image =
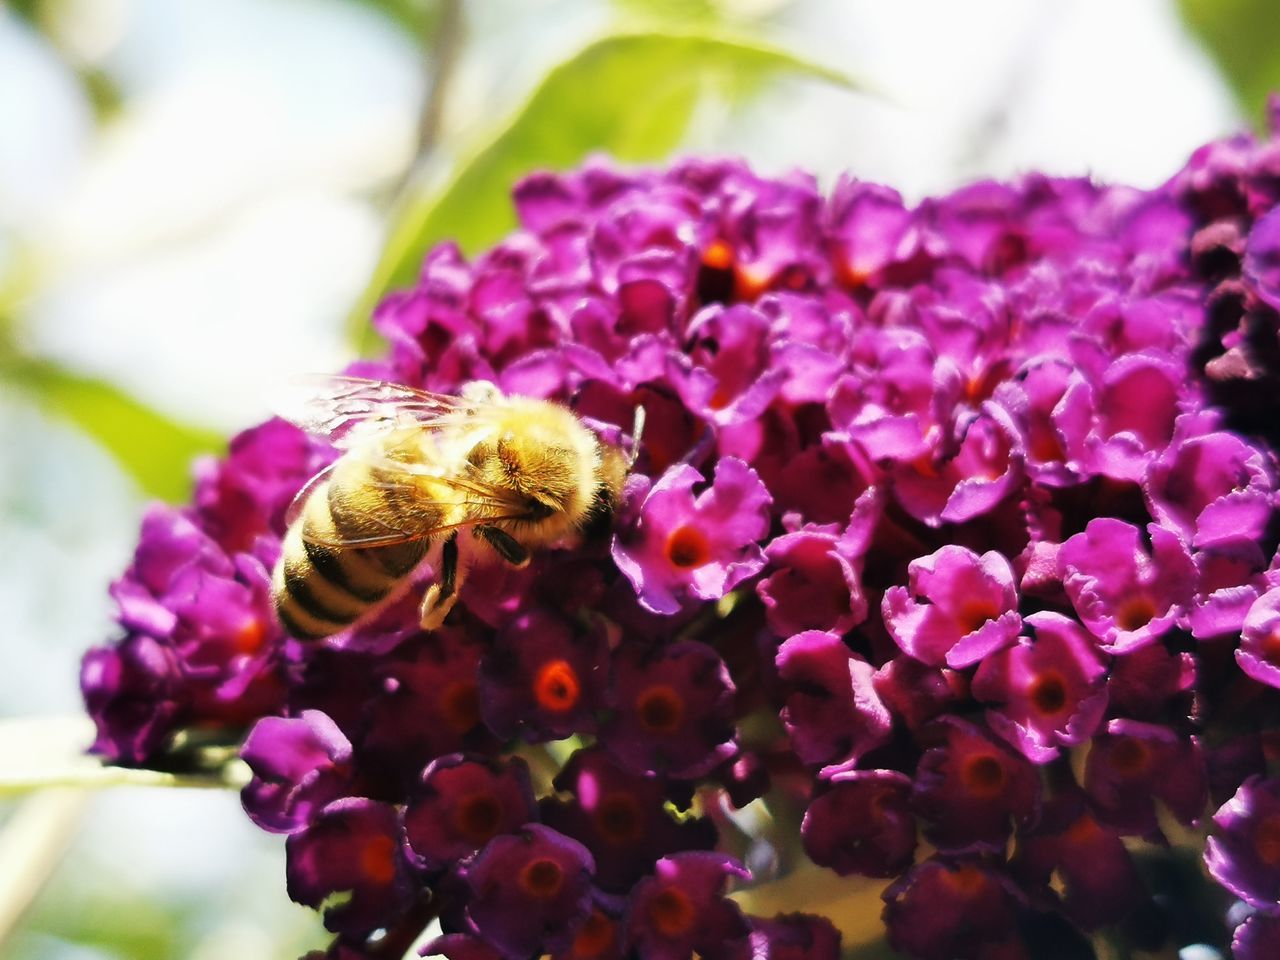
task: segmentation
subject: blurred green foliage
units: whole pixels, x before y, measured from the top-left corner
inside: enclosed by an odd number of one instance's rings
[[[221,450],[226,443],[219,433],[186,425],[140,402],[109,382],[76,373],[53,362],[14,354],[0,355],[0,378],[49,414],[69,420],[106,449],[147,495],[177,502],[189,497],[191,461],[199,454]]]
[[[350,327],[353,340],[364,353],[374,344],[367,317],[386,291],[412,282],[424,251],[437,242],[453,239],[467,253],[491,244],[517,224],[509,193],[517,180],[535,170],[570,168],[592,152],[602,151],[625,163],[660,159],[678,146],[703,95],[713,92],[730,99],[754,88],[754,82],[763,76],[788,71],[853,88],[857,84],[845,74],[756,41],[707,33],[640,32],[613,35],[594,42],[553,68],[510,122],[464,164],[441,191],[410,190],[391,220],[387,242],[370,283],[353,310]]]
[[[1246,116],[1255,127],[1261,128],[1265,121],[1265,106],[1268,93],[1280,90],[1280,10],[1274,0],[1178,0],[1178,8],[1186,24],[1199,38],[1212,56],[1233,90]]]

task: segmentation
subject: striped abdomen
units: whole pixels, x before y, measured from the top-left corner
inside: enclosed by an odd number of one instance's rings
[[[340,464],[330,481],[316,486],[283,540],[281,558],[273,575],[273,594],[278,617],[288,632],[299,639],[321,639],[344,629],[390,598],[425,557],[431,541],[426,536],[387,546],[363,547],[337,545],[376,536],[385,536],[392,525],[406,526],[408,516],[418,530],[432,530],[443,522],[440,509],[416,499],[413,503],[398,502],[393,493],[367,482],[368,472],[362,467],[344,470]]]

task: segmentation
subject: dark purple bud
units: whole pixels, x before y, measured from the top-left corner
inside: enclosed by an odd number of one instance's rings
[[[636,773],[657,772],[670,777],[691,779],[704,775],[736,751],[732,715],[734,687],[723,662],[709,646],[689,640],[651,650],[638,645],[624,646],[614,653],[609,698],[612,713],[600,729],[600,740],[620,765]]]
[[[442,869],[473,854],[498,834],[512,832],[522,825],[536,819],[536,810],[527,765],[518,757],[500,761],[455,754],[435,760],[426,768],[419,783],[410,794],[403,819],[409,856],[418,866],[428,870]]]
[[[497,836],[480,851],[465,875],[473,895],[466,914],[479,936],[511,960],[519,960],[544,952],[557,953],[568,948],[591,913],[590,894],[594,865],[591,855],[580,843],[540,824],[529,824],[518,833]]]
[[[635,775],[617,767],[606,750],[596,747],[574,753],[554,782],[558,792],[571,794],[568,800],[548,796],[541,803],[542,822],[581,842],[591,851],[596,863],[595,882],[602,891],[616,897],[624,897],[640,877],[651,871],[658,857],[684,850],[713,848],[717,833],[709,820],[694,818],[675,821],[664,808],[673,795],[672,786],[659,777]]]
[[[487,726],[498,736],[507,740],[519,733],[532,742],[594,732],[594,716],[603,694],[601,677],[607,676],[607,654],[603,637],[597,632],[583,632],[563,617],[546,609],[535,609],[512,620],[500,632],[481,663],[479,696],[482,716]]]
[[[801,833],[804,849],[813,862],[843,876],[894,877],[912,863],[916,842],[916,822],[908,807],[911,779],[895,770],[842,771],[831,777],[829,787],[814,797],[805,813]]]
[[[953,960],[957,957],[998,957],[1014,960],[1029,960],[1016,926],[1020,898],[1009,879],[978,861],[934,859],[918,864],[885,890],[884,920],[891,947],[920,960]]]
[[[181,677],[176,657],[166,645],[144,634],[130,634],[115,646],[92,648],[82,660],[80,681],[87,711],[96,724],[97,734],[92,750],[113,761],[127,763],[142,763],[161,749],[179,721],[181,710],[178,693],[181,687]]]
[[[402,853],[403,840],[395,809],[389,805],[361,798],[345,798],[331,803],[307,826],[289,836],[286,842],[288,893],[295,902],[318,909],[338,893],[350,895],[325,909],[325,926],[333,932],[362,937],[382,927],[389,927],[411,902],[415,888]]]
[[[753,958],[761,960],[837,960],[840,954],[841,934],[825,917],[809,914],[778,914],[771,918],[752,917],[751,949]]]
[[[929,742],[941,741],[924,753],[917,768],[911,796],[912,809],[932,824],[925,831],[925,837],[942,851],[959,852],[980,848],[997,852],[1005,850],[1012,828],[1030,821],[1038,811],[1040,795],[1039,774],[1024,756],[1015,752],[986,731],[954,716],[945,716],[925,732]]]
[[[1156,800],[1162,801],[1180,822],[1188,825],[1201,817],[1208,799],[1208,783],[1204,760],[1197,739],[1179,735],[1167,727],[1131,720],[1111,720],[1104,732],[1095,738],[1087,759],[1083,784],[1098,818],[1126,835],[1146,835],[1158,831]]]
[[[733,878],[748,879],[750,875],[737,862],[722,854],[711,852],[678,853],[658,861],[652,875],[640,881],[632,892],[625,919],[627,936],[632,948],[642,960],[686,960],[692,952],[711,960],[735,957],[746,941],[751,929],[736,904],[724,896],[726,886]]]

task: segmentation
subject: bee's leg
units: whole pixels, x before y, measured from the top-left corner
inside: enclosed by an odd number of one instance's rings
[[[474,528],[474,533],[490,545],[504,561],[516,568],[521,568],[527,565],[530,559],[529,550],[504,531],[496,527],[488,526],[478,526]]]
[[[439,581],[431,584],[425,593],[420,610],[420,622],[423,630],[434,630],[440,626],[456,601],[459,582],[459,556],[456,530],[444,542],[441,554],[441,569]]]

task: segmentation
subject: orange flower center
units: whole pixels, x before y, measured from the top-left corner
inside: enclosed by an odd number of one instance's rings
[[[456,732],[467,732],[479,722],[480,716],[478,691],[474,679],[467,679],[453,682],[446,686],[440,696],[439,703],[445,720]]]
[[[1067,702],[1066,685],[1063,677],[1056,673],[1048,673],[1036,678],[1029,691],[1029,696],[1032,703],[1040,713],[1048,715],[1060,713],[1065,707]]]
[[[578,676],[573,668],[565,659],[551,660],[541,666],[535,676],[533,686],[535,697],[539,705],[545,709],[553,712],[562,713],[573,709],[579,701],[581,687]]]
[[[674,566],[681,568],[694,568],[706,564],[710,558],[710,546],[704,534],[696,528],[688,525],[682,525],[671,532],[667,539],[665,551],[668,559]]]
[[[643,727],[652,733],[672,734],[681,728],[684,714],[684,704],[682,699],[673,688],[667,685],[656,685],[643,690],[635,702],[639,719]]]
[[[639,804],[635,797],[624,793],[614,793],[604,797],[594,813],[594,820],[598,831],[605,841],[615,844],[629,844],[642,839],[641,818]]]
[[[538,858],[525,865],[521,871],[519,878],[519,885],[533,897],[544,900],[552,899],[562,888],[564,881],[564,871],[557,862],[548,858]]]
[[[1136,776],[1145,772],[1148,768],[1151,755],[1147,746],[1137,738],[1129,737],[1124,737],[1114,744],[1108,754],[1108,760],[1111,767],[1119,773],[1128,776]]]
[[[969,633],[977,630],[993,619],[999,616],[1000,611],[994,604],[987,600],[972,600],[962,605],[957,619],[962,629]]]
[[[456,829],[469,841],[478,846],[482,845],[495,835],[501,820],[502,807],[498,800],[490,793],[477,793],[463,799],[456,807],[454,821]]]
[[[1136,596],[1122,604],[1116,616],[1116,621],[1123,630],[1130,631],[1136,630],[1147,625],[1155,617],[1157,612],[1155,606],[1147,596]]]
[[[654,897],[649,906],[649,915],[654,927],[665,937],[678,937],[684,935],[692,926],[696,919],[696,912],[687,894],[675,887],[668,887]]]
[[[575,938],[571,950],[571,955],[580,960],[587,960],[611,953],[616,939],[616,924],[596,907]]]
[[[989,797],[999,795],[1004,787],[1006,779],[1005,769],[997,757],[991,754],[978,754],[967,759],[961,770],[961,779],[973,795],[981,797]]]
[[[1270,867],[1280,866],[1280,814],[1274,814],[1261,820],[1254,833],[1254,844],[1260,859]]]
[[[254,617],[247,621],[234,635],[233,642],[236,651],[241,654],[251,656],[257,653],[261,650],[267,635],[266,627],[261,619]]]
[[[395,844],[391,837],[380,835],[368,839],[360,849],[360,865],[362,874],[372,881],[380,885],[390,884],[395,876]]]

